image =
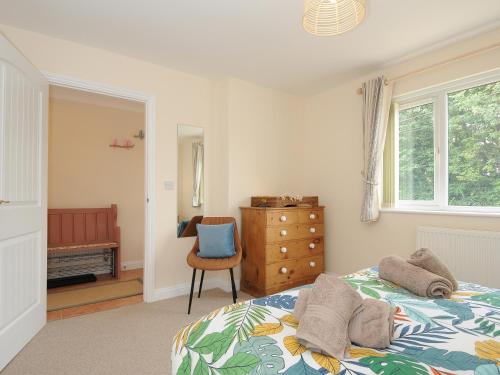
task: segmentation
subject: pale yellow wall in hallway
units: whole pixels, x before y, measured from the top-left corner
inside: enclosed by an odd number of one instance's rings
[[[131,137],[140,129],[144,129],[144,112],[136,112],[52,98],[49,104],[49,155],[48,208],[81,208],[106,207],[113,203],[118,205],[118,224],[121,228],[121,262],[143,261],[144,255],[144,142]],[[130,139],[136,144],[131,150],[108,147],[115,137],[119,140]]]
[[[500,29],[489,33],[428,54],[349,82],[307,100],[306,119],[302,134],[303,147],[302,151],[303,191],[308,194],[319,194],[321,200],[326,206],[326,264],[328,270],[342,274],[377,264],[381,257],[392,253],[408,256],[415,248],[417,227],[422,225],[431,226],[500,231],[500,218],[491,218],[392,213],[383,212],[379,222],[374,224],[363,224],[359,221],[362,196],[361,170],[362,166],[362,133],[361,112],[362,100],[356,91],[363,81],[373,78],[379,73],[383,73],[389,78],[495,43],[500,42]],[[500,49],[440,68],[418,76],[398,82],[395,87],[395,95],[423,88],[500,67]],[[305,150],[314,150],[313,154]]]

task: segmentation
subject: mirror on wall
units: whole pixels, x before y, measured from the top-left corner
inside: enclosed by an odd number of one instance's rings
[[[177,233],[177,237],[189,237],[196,236],[196,224],[201,222],[204,212],[204,139],[203,128],[194,126],[184,125],[178,125],[178,191]]]

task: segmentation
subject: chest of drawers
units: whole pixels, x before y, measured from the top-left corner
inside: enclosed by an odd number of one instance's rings
[[[324,207],[305,208],[301,207],[273,208],[242,207],[242,241],[243,253],[241,283],[241,290],[257,297],[276,293],[294,287],[313,282],[318,275],[324,271]]]

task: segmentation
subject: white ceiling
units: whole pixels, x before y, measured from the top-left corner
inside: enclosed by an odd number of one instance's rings
[[[172,68],[212,78],[234,77],[299,94],[311,94],[400,58],[441,42],[500,26],[500,0],[367,0],[367,16],[361,26],[343,35],[332,37],[314,37],[303,31],[301,26],[302,0],[67,0],[0,0],[0,23],[30,30],[139,58]]]

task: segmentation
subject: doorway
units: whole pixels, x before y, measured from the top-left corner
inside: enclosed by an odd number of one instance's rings
[[[143,95],[48,75],[50,85],[49,148],[49,222],[48,279],[56,280],[55,287],[48,289],[48,319],[58,319],[144,301],[151,301],[152,283],[152,212],[150,208],[152,184],[152,144],[149,131],[153,126],[152,116],[153,100]],[[62,213],[61,217],[74,223],[73,234],[86,230],[91,233],[68,240],[91,246],[76,250],[51,252],[51,218],[57,218],[57,213]],[[111,209],[115,209],[115,222],[107,221],[103,232],[111,233],[109,248],[96,248],[95,243],[102,239],[98,226],[100,217],[113,217]],[[118,229],[118,238],[111,238],[114,228]],[[83,229],[77,226],[84,219]],[[57,284],[61,279],[70,283]],[[95,213],[87,210],[105,210]]]

